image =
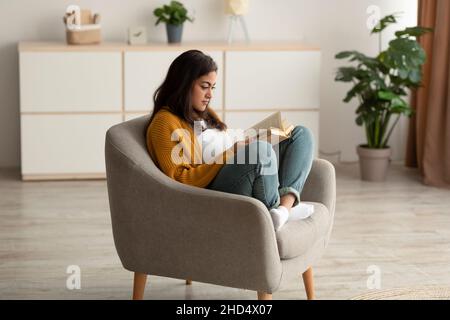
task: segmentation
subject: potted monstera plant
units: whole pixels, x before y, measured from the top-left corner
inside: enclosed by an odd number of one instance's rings
[[[402,115],[410,117],[413,111],[405,98],[408,94],[407,89],[419,87],[422,79],[422,67],[426,58],[425,52],[417,41],[418,37],[432,30],[430,29],[416,26],[397,31],[394,39],[390,41],[387,49],[382,51],[381,44],[382,33],[389,25],[397,22],[397,15],[388,15],[380,20],[378,24],[372,29],[371,34],[379,34],[379,54],[373,58],[357,51],[344,51],[337,54],[335,59],[348,59],[353,65],[338,68],[335,79],[337,81],[351,83],[352,87],[348,92],[343,101],[347,103],[354,99],[358,99],[358,106],[356,110],[356,125],[364,126],[367,142],[356,147],[360,162],[361,179],[371,181],[381,181],[385,180],[391,154],[391,149],[389,145],[389,138]]]
[[[187,21],[193,22],[195,20],[188,16],[187,10],[181,2],[175,1],[171,1],[169,5],[164,5],[161,7],[155,9],[153,13],[157,18],[155,25],[157,25],[161,22],[166,23],[166,28],[168,40],[169,43],[177,43],[181,42],[182,35],[184,22]]]

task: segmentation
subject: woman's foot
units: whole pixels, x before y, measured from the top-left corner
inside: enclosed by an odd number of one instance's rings
[[[273,222],[275,231],[277,231],[288,221],[289,215],[289,211],[286,207],[282,206],[277,207],[279,208],[274,208],[269,211]]]
[[[312,204],[300,203],[299,204],[292,208],[291,207],[290,213],[288,219],[289,221],[294,220],[306,219],[307,218],[311,216],[314,212],[314,207]]]

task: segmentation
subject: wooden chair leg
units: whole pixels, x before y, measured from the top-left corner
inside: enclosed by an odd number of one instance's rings
[[[270,294],[263,292],[258,291],[257,294],[258,300],[272,300],[272,294]]]
[[[136,272],[134,274],[133,294],[133,300],[142,300],[144,296],[145,287],[146,285],[147,276],[148,275]]]
[[[302,275],[303,280],[307,297],[308,300],[314,300],[315,298],[314,283],[313,276],[313,272],[312,267],[309,267]]]
[[[188,279],[186,279],[186,285],[191,285],[192,284],[192,280]]]

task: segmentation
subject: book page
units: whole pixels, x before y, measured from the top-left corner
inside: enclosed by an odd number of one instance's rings
[[[244,131],[247,132],[252,129],[256,130],[257,132],[261,129],[267,129],[267,130],[272,127],[274,128],[278,128],[283,129],[282,124],[281,116],[281,112],[279,111],[274,113],[268,117],[252,126],[253,127],[251,127]]]
[[[286,121],[281,119],[281,112],[279,111],[272,114],[263,120],[254,125],[250,128],[245,131],[246,136],[250,136],[249,133],[254,134],[254,130],[256,130],[258,140],[262,140],[267,141],[274,145],[290,137],[292,131],[294,126]],[[265,129],[265,135],[263,132],[259,132],[260,129]]]

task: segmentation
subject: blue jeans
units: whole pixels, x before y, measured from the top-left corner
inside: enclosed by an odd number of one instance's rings
[[[258,199],[270,210],[279,206],[281,197],[289,193],[295,196],[294,206],[300,202],[300,194],[312,166],[314,145],[313,137],[309,129],[302,126],[296,126],[293,130],[291,137],[274,146],[264,141],[255,141],[240,149],[234,158],[234,163],[224,165],[215,178],[207,187],[209,189],[236,194],[244,195]]]

